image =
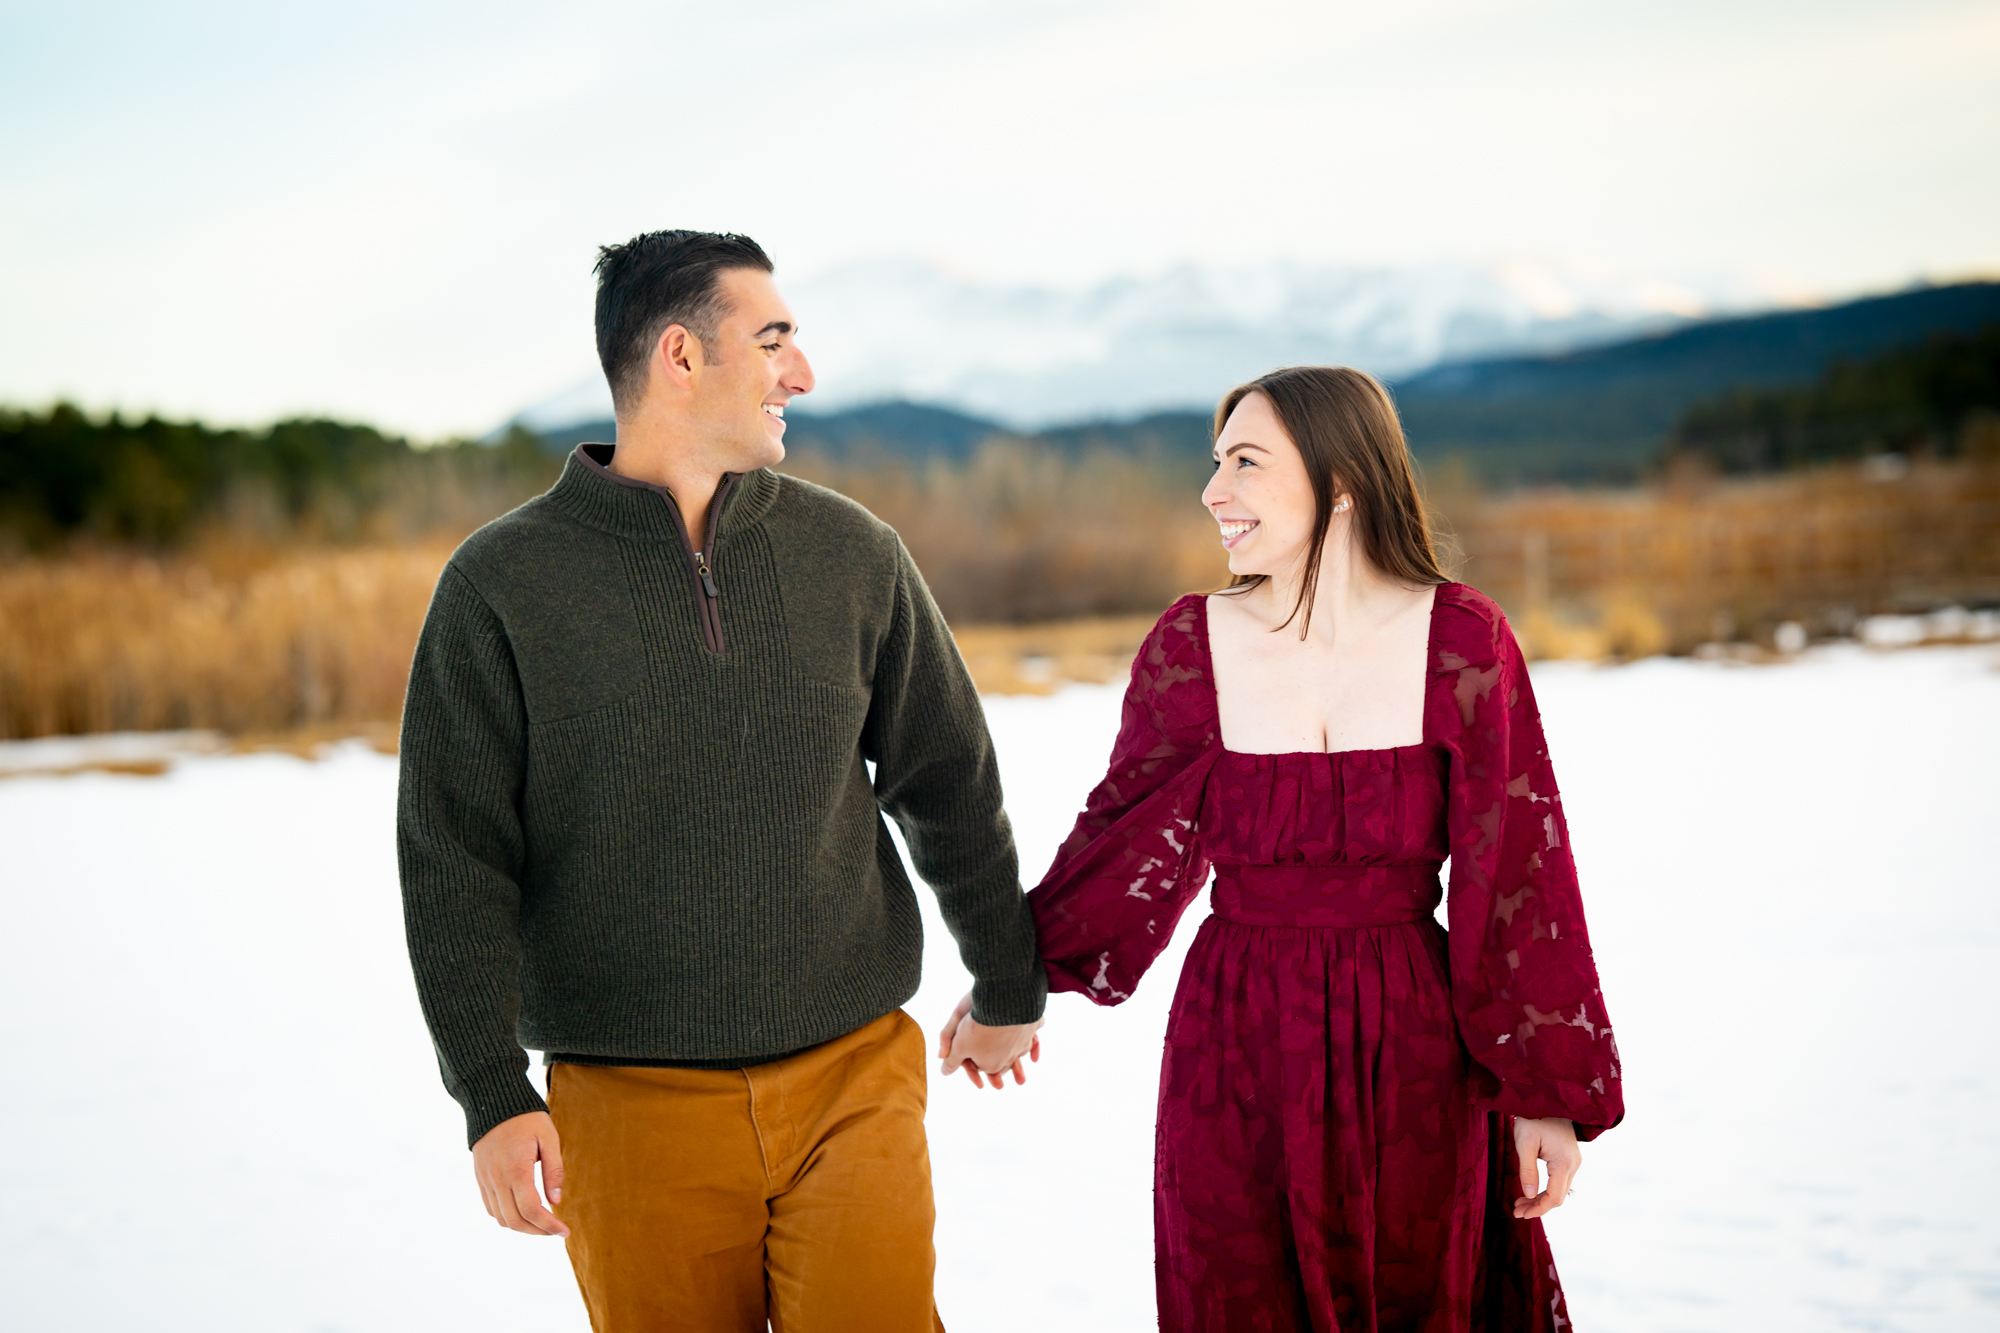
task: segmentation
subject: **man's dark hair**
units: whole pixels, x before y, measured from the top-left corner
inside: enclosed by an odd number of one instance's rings
[[[600,361],[611,390],[615,410],[621,413],[636,405],[644,391],[654,346],[669,325],[680,324],[700,339],[705,355],[713,356],[718,327],[728,312],[718,285],[721,273],[732,269],[774,270],[772,261],[755,241],[743,235],[670,230],[641,234],[624,243],[601,247],[594,271],[598,278],[595,311],[595,334]]]

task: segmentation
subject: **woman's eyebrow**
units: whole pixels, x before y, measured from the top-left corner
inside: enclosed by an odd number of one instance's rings
[[[1220,456],[1212,453],[1211,457],[1218,462],[1227,457],[1233,455],[1240,450],[1247,449],[1255,449],[1261,452],[1270,452],[1265,447],[1249,441],[1244,441],[1232,446]]]

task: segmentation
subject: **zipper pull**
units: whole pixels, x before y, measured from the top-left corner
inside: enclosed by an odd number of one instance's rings
[[[714,599],[719,597],[719,591],[713,579],[703,552],[697,552],[695,557],[697,570],[705,592],[709,598]]]

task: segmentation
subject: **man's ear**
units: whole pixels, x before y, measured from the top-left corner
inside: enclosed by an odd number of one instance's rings
[[[683,326],[674,323],[664,330],[656,346],[653,370],[666,377],[666,382],[680,389],[688,389],[704,364],[703,349],[700,339]]]

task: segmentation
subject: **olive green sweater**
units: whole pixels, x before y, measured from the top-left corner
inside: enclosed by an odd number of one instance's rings
[[[598,1063],[757,1064],[849,1033],[901,1005],[917,988],[923,943],[917,902],[882,815],[895,818],[973,977],[974,1015],[985,1024],[1018,1024],[1039,1018],[1046,990],[982,707],[944,622],[895,532],[838,494],[767,470],[725,479],[703,533],[691,542],[668,492],[609,473],[610,445],[583,445],[548,492],[474,533],[454,554],[439,581],[413,662],[402,732],[398,839],[409,953],[446,1087],[463,1106],[472,1143],[500,1121],[544,1106],[526,1076],[526,1047]]]

